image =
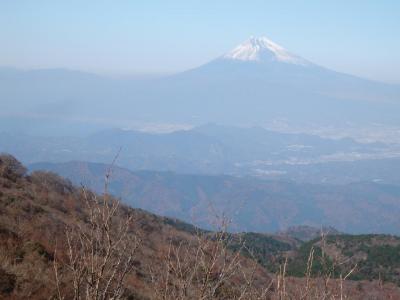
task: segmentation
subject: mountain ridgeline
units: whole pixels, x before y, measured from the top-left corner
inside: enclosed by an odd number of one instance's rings
[[[355,233],[377,233],[400,234],[400,222],[397,216],[400,212],[400,187],[395,185],[380,184],[368,182],[355,183],[344,185],[327,185],[303,184],[287,181],[265,180],[248,177],[241,178],[224,175],[217,176],[177,174],[172,172],[132,171],[114,166],[110,182],[110,192],[128,204],[158,214],[176,218],[208,228],[215,216],[224,214],[232,218],[231,231],[274,232],[284,230],[293,225],[310,225],[314,227],[332,226],[342,232]],[[57,173],[70,179],[76,184],[83,184],[101,193],[105,173],[110,166],[106,164],[79,162],[68,162],[66,163],[41,163],[30,165],[30,169],[35,170],[43,169]]]
[[[113,129],[104,130],[82,137],[59,136],[51,137],[0,132],[0,151],[12,153],[26,164],[41,162],[63,162],[75,160],[108,163],[112,161],[121,146],[122,152],[117,163],[131,170],[150,170],[197,174],[228,174],[238,176],[248,175],[271,179],[294,180],[298,182],[342,184],[363,181],[373,181],[397,185],[400,179],[398,171],[400,152],[398,144],[372,142],[362,143],[349,138],[334,139],[320,137],[316,135],[293,133],[283,133],[267,130],[260,127],[252,127],[246,128],[210,124],[187,130],[181,130],[170,133],[156,134],[129,130]]]
[[[103,123],[113,126],[126,126],[131,119],[137,122],[182,123],[199,125],[210,122],[217,122],[234,125],[249,124],[262,124],[273,119],[285,119],[296,122],[311,124],[342,124],[346,122],[353,122],[365,124],[376,123],[399,125],[398,113],[400,106],[400,86],[376,82],[333,71],[313,63],[294,54],[266,38],[250,39],[223,55],[202,66],[176,74],[154,79],[131,80],[127,79],[112,79],[87,73],[57,69],[23,71],[4,68],[0,70],[0,97],[3,101],[2,113],[4,117],[2,126],[30,129],[15,122],[16,118],[24,119],[34,127],[34,118],[41,117],[43,122],[51,122],[55,116],[61,125],[53,129],[55,132],[61,128],[77,126],[98,126]]]

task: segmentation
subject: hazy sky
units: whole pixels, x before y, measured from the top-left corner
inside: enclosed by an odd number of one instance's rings
[[[336,70],[385,81],[400,82],[400,1],[371,0],[299,1],[233,1],[219,0],[183,1],[121,0],[105,1],[9,0],[0,0],[0,65],[27,68],[65,67],[96,72],[126,73],[157,72],[175,72],[200,65],[224,53],[250,36],[264,35],[293,52],[316,63]]]

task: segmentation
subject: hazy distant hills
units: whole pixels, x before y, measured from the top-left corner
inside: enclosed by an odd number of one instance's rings
[[[276,118],[282,118],[302,123],[330,124],[341,124],[345,122],[399,124],[398,112],[400,111],[400,86],[371,81],[329,70],[290,53],[285,49],[265,38],[253,38],[246,41],[228,53],[202,66],[177,74],[158,78],[137,80],[127,79],[113,79],[86,73],[60,69],[24,71],[4,68],[0,70],[0,96],[3,116],[17,115],[22,119],[47,120],[56,117],[57,124],[53,124],[55,134],[59,122],[69,122],[69,124],[82,124],[118,126],[134,121],[200,124],[216,122],[234,125],[249,124],[260,124]],[[33,123],[29,126],[38,126]]]
[[[396,146],[379,143],[358,143],[351,139],[330,139],[304,134],[287,134],[270,131],[258,127],[242,128],[214,125],[210,124],[188,130],[162,134],[153,134],[135,131],[113,129],[100,131],[85,137],[42,137],[20,134],[0,133],[0,152],[12,153],[26,164],[44,161],[53,162],[62,162],[75,160],[106,163],[110,163],[121,147],[121,154],[118,159],[118,164],[133,170],[153,170],[183,173],[250,175],[268,178],[289,179],[304,182],[348,183],[358,181],[379,181],[398,184],[399,175],[397,171],[400,163],[400,151]]]
[[[170,172],[132,171],[116,167],[113,172],[110,187],[110,192],[122,198],[128,204],[145,209],[158,214],[174,217],[206,227],[210,226],[216,215],[224,213],[233,219],[232,230],[243,231],[272,232],[296,225],[323,226],[332,226],[341,232],[356,233],[392,233],[399,234],[400,222],[398,216],[400,212],[400,187],[370,183],[359,183],[337,186],[302,184],[292,182],[259,180],[254,178],[239,178],[228,176],[184,175]],[[43,163],[30,165],[31,170],[43,169],[53,171],[68,178],[77,184],[83,183],[101,192],[104,185],[104,175],[107,171],[108,165],[82,162],[70,162],[61,164]]]

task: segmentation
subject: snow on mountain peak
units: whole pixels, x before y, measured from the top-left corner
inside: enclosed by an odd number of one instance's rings
[[[252,37],[246,41],[235,48],[222,57],[228,59],[244,61],[257,61],[261,62],[276,61],[293,64],[302,65],[308,65],[311,63],[306,60],[298,56],[291,53],[281,46],[275,43],[269,39],[265,37],[260,37],[258,38]]]

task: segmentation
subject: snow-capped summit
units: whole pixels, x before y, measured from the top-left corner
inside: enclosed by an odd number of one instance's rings
[[[275,61],[299,65],[310,65],[310,62],[296,55],[291,53],[281,46],[275,43],[269,39],[265,37],[260,37],[258,38],[252,37],[243,43],[239,45],[225,55],[224,54],[223,58],[228,59],[244,61],[248,61],[265,62]]]

